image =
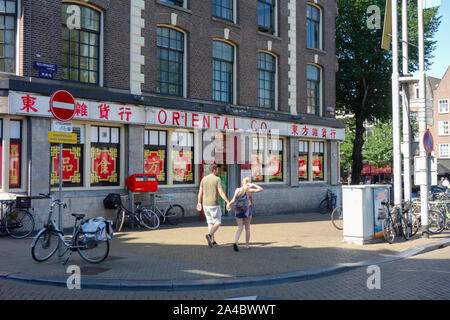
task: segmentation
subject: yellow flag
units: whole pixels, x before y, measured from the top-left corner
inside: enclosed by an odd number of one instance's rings
[[[383,32],[381,48],[385,50],[390,51],[391,50],[392,28],[392,10],[391,0],[386,0],[386,5],[384,21]]]

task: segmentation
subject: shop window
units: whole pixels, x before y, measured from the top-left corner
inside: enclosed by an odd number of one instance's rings
[[[85,143],[84,126],[77,126],[73,125],[73,133],[77,133],[77,144],[64,144],[62,152],[63,161],[62,166],[62,179],[63,187],[79,187],[83,186],[84,169],[84,147]],[[59,144],[51,144],[50,150],[51,158],[51,164],[50,181],[51,187],[59,187],[59,165],[60,151]]]
[[[307,141],[301,141],[300,139],[299,144],[299,158],[298,162],[299,176],[299,180],[302,181],[308,181],[309,161],[309,142]]]
[[[15,73],[15,49],[16,27],[16,1],[8,1],[0,0],[0,71],[4,72]]]
[[[9,166],[9,188],[21,188],[21,178],[22,170],[21,166],[22,142],[22,120],[10,120],[10,143]]]
[[[172,134],[172,163],[173,167],[172,174],[172,180],[173,184],[194,184],[194,135],[192,132],[184,131],[173,131]]]
[[[168,4],[177,6],[181,7],[185,7],[185,0],[158,0],[160,1]]]
[[[153,130],[145,130],[144,141],[144,173],[148,174],[152,174],[156,175],[159,184],[167,184],[167,131]]]
[[[268,139],[268,164],[269,182],[279,182],[283,181],[283,154],[284,156],[283,147],[283,139]]]
[[[252,181],[255,182],[264,182],[264,177],[263,166],[265,145],[264,144],[264,138],[260,137],[252,137],[252,145],[251,150],[252,148],[251,159]]]
[[[72,3],[63,3],[62,10],[62,79],[86,83],[99,84],[99,77],[100,71],[99,69],[100,43],[101,25],[100,27],[101,13],[91,8]],[[79,14],[79,21],[72,17],[77,10]]]
[[[116,127],[96,126],[91,126],[91,179],[90,177],[91,186],[118,186],[120,181],[120,129]]]
[[[312,176],[314,181],[323,181],[324,179],[324,142],[312,142]]]

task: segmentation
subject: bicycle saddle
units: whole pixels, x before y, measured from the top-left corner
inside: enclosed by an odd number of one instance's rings
[[[72,217],[73,216],[77,219],[75,220],[80,220],[84,218],[86,215],[87,214],[77,213],[72,213]]]

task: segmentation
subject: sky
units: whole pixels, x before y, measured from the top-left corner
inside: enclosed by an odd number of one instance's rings
[[[441,23],[438,31],[435,35],[435,40],[437,40],[436,49],[433,53],[434,57],[432,60],[433,63],[427,71],[427,76],[430,76],[438,78],[442,78],[447,69],[450,65],[450,40],[449,42],[450,34],[450,0],[442,0],[441,3],[438,14],[441,16]],[[425,0],[430,2],[432,0]]]

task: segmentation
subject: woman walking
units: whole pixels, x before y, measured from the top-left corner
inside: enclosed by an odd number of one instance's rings
[[[235,241],[233,248],[235,251],[239,251],[238,242],[244,227],[246,232],[246,248],[249,249],[250,231],[250,224],[252,216],[251,209],[251,193],[258,193],[264,189],[255,184],[251,184],[249,178],[245,177],[242,182],[242,186],[235,191],[234,196],[230,203],[227,206],[227,210],[230,211],[231,209],[231,205],[236,202],[235,214],[238,227],[236,234]]]

